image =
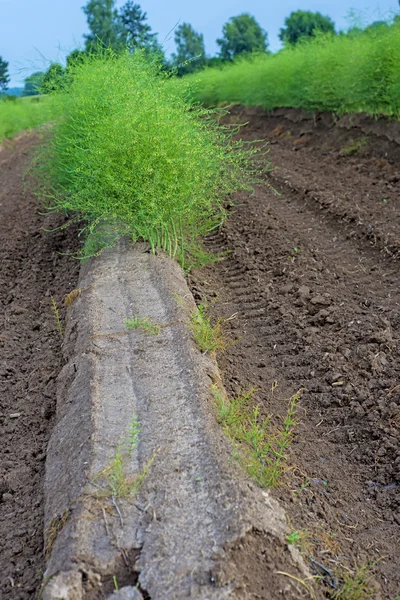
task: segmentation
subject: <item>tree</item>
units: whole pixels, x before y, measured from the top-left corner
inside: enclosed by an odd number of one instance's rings
[[[284,20],[285,27],[280,29],[279,37],[282,41],[291,44],[296,44],[299,40],[314,37],[317,32],[330,33],[328,32],[335,33],[335,26],[332,20],[328,17],[316,12],[298,10],[298,11],[292,13]]]
[[[85,46],[87,51],[92,52],[98,48],[99,44],[116,49],[119,44],[117,32],[116,23],[118,16],[115,6],[115,0],[88,0],[87,4],[82,9],[86,16],[90,33],[85,35]]]
[[[182,23],[177,29],[175,33],[175,42],[177,50],[177,53],[172,55],[173,63],[178,69],[178,74],[182,75],[193,72],[204,67],[206,62],[205,53],[204,38],[202,34],[196,32],[190,24],[186,23]]]
[[[390,26],[389,25],[386,21],[379,20],[381,21],[375,21],[365,28],[365,31],[377,31],[381,30],[386,29]]]
[[[139,47],[162,55],[162,50],[157,41],[156,34],[151,32],[151,27],[146,23],[147,19],[146,13],[142,12],[140,5],[129,0],[117,11],[115,7],[115,0],[89,0],[83,10],[86,15],[90,33],[84,36],[86,40],[85,45],[88,52],[96,51],[100,44],[117,52],[122,51],[128,47],[131,51]]]
[[[223,68],[225,64],[225,61],[219,56],[212,56],[214,57],[210,57],[206,58],[206,65],[207,67],[218,68]]]
[[[8,88],[8,86],[10,79],[9,75],[8,70],[9,63],[7,61],[3,60],[1,56],[0,57],[0,91],[5,92]]]
[[[52,63],[49,68],[46,72],[43,77],[42,84],[42,88],[44,93],[48,93],[62,89],[65,85],[66,81],[66,72],[64,68],[58,63]]]
[[[226,60],[231,60],[235,57],[241,54],[255,52],[266,52],[268,45],[268,38],[267,34],[260,26],[254,17],[246,13],[232,18],[223,26],[223,37],[216,42],[220,47],[220,57]]]
[[[42,91],[43,83],[43,79],[46,73],[40,72],[36,72],[29,76],[25,80],[25,84],[23,92],[23,96],[28,96],[39,95]]]
[[[83,62],[87,54],[84,50],[76,49],[69,54],[66,59],[67,70],[72,68],[77,65]]]
[[[140,5],[135,4],[132,0],[128,0],[124,6],[122,6],[118,14],[116,26],[118,31],[118,36],[123,46],[128,46],[129,48],[140,47],[147,47],[152,46],[156,34],[152,33],[151,28],[146,22],[147,20],[147,14],[142,11]]]

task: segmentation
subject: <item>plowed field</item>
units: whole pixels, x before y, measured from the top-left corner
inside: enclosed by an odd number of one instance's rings
[[[231,119],[237,123],[249,122],[240,135],[247,140],[270,140],[269,158],[272,170],[253,195],[238,195],[225,226],[208,237],[205,248],[214,252],[229,252],[223,260],[191,275],[191,285],[197,300],[208,301],[214,314],[229,320],[226,325],[236,342],[218,359],[226,387],[232,395],[255,385],[263,412],[278,417],[284,413],[289,399],[298,389],[303,389],[297,432],[287,463],[287,473],[275,492],[287,510],[292,530],[299,532],[299,543],[312,571],[326,580],[320,596],[341,584],[334,578],[339,569],[353,573],[367,563],[381,591],[375,597],[394,600],[400,592],[400,372],[399,349],[400,309],[399,280],[400,168],[397,124],[378,123],[362,117],[352,124],[347,118],[336,124],[327,114],[312,119],[298,111],[276,111],[269,115],[256,110],[233,109]]]
[[[56,403],[56,379],[63,365],[60,336],[52,306],[52,297],[58,306],[62,319],[64,296],[76,286],[79,262],[69,255],[76,247],[76,232],[71,228],[50,233],[44,230],[53,230],[65,222],[65,218],[42,214],[43,209],[27,187],[24,176],[29,165],[34,136],[22,136],[8,143],[0,151],[0,425],[0,597],[5,600],[22,600],[35,597],[42,580],[44,567],[43,528],[43,482],[47,443],[55,417]]]
[[[336,122],[328,115],[308,116],[298,111],[276,111],[270,114],[233,108],[231,118],[234,123],[249,121],[240,133],[245,140],[269,140],[271,169],[253,194],[237,194],[225,225],[205,239],[207,250],[225,253],[222,260],[190,274],[189,279],[196,301],[207,301],[214,316],[227,319],[225,326],[235,343],[217,357],[226,388],[231,395],[254,386],[262,414],[271,415],[275,425],[286,411],[289,397],[301,389],[298,424],[280,485],[273,491],[288,512],[289,525],[311,571],[324,580],[315,593],[322,599],[338,590],[346,573],[354,580],[366,564],[372,576],[361,595],[337,598],[367,598],[395,600],[400,591],[400,367],[399,355],[400,301],[399,257],[400,245],[400,133],[398,124],[359,117]],[[0,422],[1,432],[0,465],[0,598],[19,600],[36,597],[44,564],[43,531],[43,473],[48,438],[55,418],[56,394],[55,380],[63,365],[61,342],[52,305],[52,297],[62,313],[64,296],[76,286],[79,263],[69,255],[77,247],[74,228],[53,230],[66,222],[62,217],[41,214],[39,204],[23,181],[34,137],[22,137],[0,152],[1,181],[0,200],[1,261],[0,266]],[[244,543],[236,548],[240,573],[251,597],[263,599],[278,595],[271,586],[271,572],[280,571],[278,550],[263,543]],[[297,598],[310,592],[300,583]],[[373,596],[367,596],[367,589],[377,589]]]

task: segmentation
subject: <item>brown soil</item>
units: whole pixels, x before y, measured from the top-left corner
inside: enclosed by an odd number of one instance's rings
[[[369,119],[358,119],[354,126],[345,119],[336,124],[326,115],[311,117],[299,111],[276,111],[268,115],[258,110],[233,109],[232,122],[250,122],[242,131],[243,139],[270,139],[269,158],[275,170],[267,176],[265,184],[257,187],[254,194],[240,193],[224,227],[207,238],[207,250],[231,252],[221,261],[191,274],[190,282],[197,301],[209,300],[213,314],[227,318],[238,315],[225,324],[237,342],[218,358],[228,392],[232,395],[256,385],[263,412],[277,416],[284,415],[289,399],[299,388],[304,388],[299,411],[300,421],[287,464],[288,472],[275,492],[287,510],[292,529],[301,532],[301,549],[311,569],[326,579],[317,592],[320,597],[330,597],[330,584],[339,588],[343,574],[369,563],[375,584],[379,587],[373,597],[393,600],[400,591],[400,382],[399,340],[400,318],[399,272],[400,226],[400,147],[389,133],[398,126],[383,121],[374,132]],[[260,584],[260,556],[254,566],[255,597],[266,598],[258,590],[269,588]],[[253,563],[242,557],[251,583]],[[269,576],[265,561],[265,583]],[[353,598],[367,598],[366,592]]]
[[[275,169],[252,195],[240,193],[226,225],[206,241],[209,250],[231,250],[225,259],[189,276],[196,299],[210,301],[213,314],[233,319],[225,324],[237,341],[218,359],[230,395],[256,385],[262,412],[278,417],[284,414],[291,395],[303,387],[297,432],[287,461],[288,471],[274,492],[286,508],[291,529],[301,532],[299,545],[310,568],[326,580],[315,592],[320,599],[330,595],[329,584],[339,587],[344,572],[354,573],[355,567],[369,563],[379,589],[373,597],[392,600],[400,593],[400,564],[398,546],[400,535],[400,476],[399,249],[400,210],[397,203],[400,186],[400,154],[396,124],[344,119],[335,124],[327,114],[311,118],[300,111],[276,111],[271,114],[235,109],[233,121],[250,121],[241,134],[247,139],[270,139],[270,159]],[[50,301],[54,297],[63,314],[63,297],[76,286],[79,262],[64,254],[75,248],[75,232],[70,229],[46,233],[64,222],[59,218],[40,215],[38,203],[22,182],[34,137],[23,137],[0,152],[1,181],[0,204],[0,296],[2,311],[0,330],[0,419],[2,444],[0,450],[0,599],[21,600],[35,596],[44,566],[43,541],[43,477],[45,453],[55,410],[55,380],[62,366],[61,343]],[[295,594],[287,576],[276,574],[287,561],[287,547],[277,547],[256,530],[238,545],[226,549],[227,555],[244,578],[253,598],[267,599],[308,597],[308,589],[300,583]]]
[[[29,163],[29,152],[34,142],[34,136],[23,136],[0,150],[0,316],[0,533],[0,599],[21,600],[35,597],[44,567],[43,536],[43,480],[46,449],[55,410],[55,380],[62,366],[61,343],[51,305],[51,297],[55,299],[63,316],[63,298],[76,284],[79,265],[77,260],[61,254],[73,251],[77,234],[69,229],[49,234],[42,229],[52,229],[62,224],[63,218],[40,215],[38,202],[29,190],[24,189],[24,172]]]

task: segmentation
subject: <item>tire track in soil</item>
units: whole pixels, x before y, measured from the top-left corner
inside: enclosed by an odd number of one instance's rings
[[[35,597],[41,582],[41,574],[44,568],[43,527],[43,480],[47,444],[53,423],[56,405],[55,381],[63,365],[60,340],[51,306],[51,297],[55,298],[63,318],[63,297],[76,286],[80,261],[61,254],[76,250],[76,231],[70,228],[52,233],[43,231],[62,225],[66,220],[56,216],[41,216],[39,204],[30,191],[24,188],[24,174],[30,160],[29,155],[36,136],[23,135],[0,150],[0,233],[1,237],[0,254],[0,512],[0,598],[6,600],[23,600]]]
[[[294,529],[311,531],[313,539],[311,552],[314,559],[333,570],[338,559],[345,567],[351,567],[354,559],[359,563],[379,561],[374,568],[384,598],[394,598],[400,589],[400,561],[398,552],[400,533],[400,368],[398,343],[400,322],[399,264],[378,246],[372,247],[366,236],[351,234],[339,211],[336,219],[333,211],[324,211],[293,185],[285,185],[285,179],[295,171],[298,152],[272,146],[270,158],[285,171],[284,178],[270,176],[271,183],[280,193],[279,198],[268,186],[259,186],[253,196],[239,194],[230,217],[221,230],[207,236],[206,249],[217,252],[231,250],[223,261],[191,274],[190,281],[196,300],[208,300],[215,315],[228,318],[237,312],[237,318],[226,323],[237,342],[218,359],[227,391],[233,395],[242,389],[257,385],[259,399],[266,414],[282,415],[292,394],[305,387],[301,402],[300,422],[289,460],[290,470],[283,486],[275,491],[284,504]],[[350,195],[356,182],[348,163],[339,185]],[[321,168],[321,186],[335,190],[329,170]],[[314,172],[318,171],[318,152],[311,155],[302,152],[302,163],[309,161]],[[245,137],[259,137],[258,131],[250,128]],[[274,381],[280,385],[272,392]]]

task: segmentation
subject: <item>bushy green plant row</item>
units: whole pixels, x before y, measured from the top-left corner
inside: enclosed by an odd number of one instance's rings
[[[268,109],[279,107],[295,107],[311,110],[330,111],[339,113],[361,111],[369,113],[400,117],[400,23],[389,27],[377,28],[357,35],[321,36],[312,41],[289,47],[274,55],[262,55],[238,61],[221,69],[210,68],[195,76],[191,76],[196,83],[196,98],[210,105],[216,105],[224,102],[258,106]]]
[[[50,206],[86,222],[87,241],[84,252],[90,256],[124,234],[149,241],[153,249],[161,247],[184,262],[184,254],[196,243],[196,238],[219,224],[225,217],[224,203],[228,193],[248,187],[248,175],[251,170],[251,152],[241,143],[233,142],[231,133],[221,128],[206,109],[193,105],[187,84],[164,73],[158,63],[143,51],[116,56],[111,51],[87,57],[72,70],[68,86],[50,96],[54,124],[48,142],[39,158],[44,194]]]
[[[29,129],[36,127],[47,121],[49,117],[48,103],[45,98],[37,96],[30,98],[24,98],[10,99],[6,97],[0,100],[0,141],[5,138],[10,139],[20,132]]]

